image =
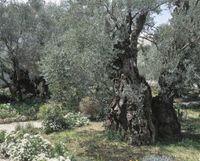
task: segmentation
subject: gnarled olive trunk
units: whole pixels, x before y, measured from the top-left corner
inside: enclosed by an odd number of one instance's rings
[[[141,12],[136,19],[135,23],[132,22],[132,18],[130,13],[126,24],[121,26],[119,30],[124,37],[120,41],[119,38],[117,42],[114,46],[114,50],[118,55],[112,63],[115,69],[114,79],[114,97],[112,102],[109,107],[108,124],[107,124],[112,130],[120,132],[128,142],[134,145],[138,145],[149,144],[154,142],[155,135],[155,131],[154,126],[152,120],[151,99],[152,99],[150,87],[149,86],[143,77],[140,76],[138,71],[137,64],[137,51],[138,39],[139,35],[143,28],[144,24],[146,20],[147,12]],[[133,23],[135,26],[130,27]]]
[[[181,129],[181,127],[177,117],[176,112],[173,106],[174,99],[175,93],[175,83],[176,85],[178,80],[179,82],[181,78],[176,75],[173,74],[175,73],[164,72],[162,73],[161,74],[159,80],[160,90],[158,96],[154,97],[152,101],[152,110],[154,118],[154,122],[156,129],[156,137],[159,138],[172,138],[177,136],[180,135]]]

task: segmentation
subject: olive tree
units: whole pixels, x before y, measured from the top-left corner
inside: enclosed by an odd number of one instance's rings
[[[13,97],[17,98],[17,99],[22,101],[23,87],[30,90],[34,90],[33,84],[31,84],[28,76],[29,72],[38,73],[37,64],[40,59],[40,51],[43,47],[48,37],[51,33],[51,21],[45,12],[44,7],[43,1],[39,0],[35,1],[29,0],[27,3],[14,1],[9,1],[1,4],[0,17],[0,60],[1,72],[0,79],[4,81],[8,86]],[[8,82],[4,77],[4,73],[9,74],[12,82]]]

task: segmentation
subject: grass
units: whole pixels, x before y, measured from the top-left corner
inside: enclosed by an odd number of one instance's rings
[[[182,111],[188,115],[182,118],[183,135],[181,139],[175,140],[169,140],[158,142],[154,145],[148,146],[131,146],[126,143],[116,139],[111,140],[107,135],[108,135],[104,130],[103,123],[97,122],[93,122],[87,126],[71,130],[58,133],[54,133],[49,135],[44,135],[48,140],[55,144],[60,143],[64,143],[68,148],[69,152],[73,154],[78,161],[118,161],[141,160],[144,156],[153,155],[163,155],[171,157],[175,161],[199,161],[200,157],[200,116],[200,110],[187,109],[189,110]],[[190,126],[193,130],[189,130]]]
[[[182,131],[188,133],[196,134],[200,134],[200,108],[186,108],[182,107],[184,108],[179,108],[180,113],[182,113],[181,124],[182,122]]]

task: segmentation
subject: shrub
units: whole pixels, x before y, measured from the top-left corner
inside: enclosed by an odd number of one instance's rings
[[[97,119],[97,116],[101,109],[100,108],[100,103],[95,99],[90,97],[86,97],[82,99],[79,105],[79,109],[81,113],[82,113],[86,116],[91,119]]]
[[[63,156],[54,157],[57,156],[53,153],[56,151],[54,146],[49,143],[51,142],[49,142],[38,135],[34,135],[27,133],[24,134],[19,131],[17,131],[17,132],[9,134],[6,136],[5,140],[6,141],[1,144],[1,148],[0,149],[2,154],[7,158],[8,158],[13,161],[53,161],[51,160],[60,161],[72,161],[72,157],[67,153],[63,153]]]
[[[80,127],[86,125],[90,124],[89,123],[89,119],[86,117],[82,116],[80,112],[78,113],[70,113],[72,112],[68,113],[68,114],[64,116],[66,122],[70,128],[76,127]]]
[[[18,132],[10,134],[6,136],[5,141],[1,146],[1,151],[3,155],[11,160],[16,161],[30,161],[34,159],[34,157],[42,153],[47,157],[51,157],[52,155],[51,150],[52,152],[52,147],[48,142],[38,135],[33,135],[27,134],[29,133],[24,134],[19,131]]]
[[[36,115],[39,109],[39,107],[41,103],[42,102],[40,102],[36,100],[27,100],[23,103],[18,103],[14,104],[8,103],[4,104],[0,104],[0,119],[11,118],[17,118],[19,116],[26,116],[31,119],[35,119],[36,117]]]
[[[27,99],[22,103],[18,103],[14,105],[13,104],[13,108],[17,111],[17,113],[22,116],[27,116],[32,118],[35,119],[37,115],[38,110],[39,112],[39,106],[40,108],[41,104],[43,104],[40,100],[34,99]]]
[[[45,132],[45,133],[49,133],[54,132],[61,131],[67,128],[68,127],[66,123],[64,116],[63,118],[62,110],[54,107],[52,106],[47,106],[44,114],[42,117],[43,117],[43,123],[42,121],[43,128]]]
[[[99,121],[104,121],[105,120],[108,113],[107,109],[108,110],[107,108],[102,108],[104,107],[100,108],[100,110],[97,115],[97,118],[95,118]]]
[[[39,107],[39,112],[37,114],[37,118],[40,119],[44,119],[46,111],[46,104],[42,105]]]
[[[115,141],[123,141],[123,137],[122,134],[121,134],[118,132],[116,132],[110,129],[107,129],[105,133],[106,136],[108,140]]]
[[[64,114],[66,111],[62,105],[62,104],[55,102],[47,102],[49,103],[42,104],[39,108],[39,110],[37,114],[37,118],[40,119],[44,119],[47,112],[50,108],[54,108],[58,110],[61,110]]]

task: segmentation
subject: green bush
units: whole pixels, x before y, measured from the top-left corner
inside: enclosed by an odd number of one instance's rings
[[[15,117],[19,114],[17,112],[10,103],[6,103],[8,104],[0,104],[0,119],[11,118],[11,117]]]
[[[0,131],[0,143],[3,143],[5,141],[5,137],[6,133],[5,131]]]
[[[39,108],[43,103],[42,101],[38,99],[39,100],[35,99],[27,99],[22,103],[18,103],[13,105],[13,107],[17,112],[18,114],[22,116],[26,116],[31,117],[35,119],[39,110]]]
[[[42,105],[39,107],[39,112],[37,114],[37,118],[40,119],[44,119],[46,111],[46,104]]]
[[[80,112],[78,113],[73,113],[69,112],[68,114],[64,116],[66,122],[70,128],[76,127],[80,127],[86,125],[90,124],[89,123],[89,119],[86,117],[82,116]]]
[[[50,108],[54,108],[63,112],[64,113],[66,113],[66,111],[62,105],[61,103],[55,102],[47,102],[49,103],[42,104],[39,108],[39,110],[37,114],[37,118],[40,119],[44,119],[47,112]]]
[[[21,116],[26,116],[32,119],[35,119],[36,117],[36,115],[39,109],[39,106],[43,103],[38,100],[26,100],[22,103],[18,103],[14,104],[8,103],[4,104],[0,104],[0,119],[11,118]]]
[[[107,108],[102,108],[104,107],[100,108],[99,113],[98,111],[97,118],[96,116],[97,121],[104,121],[105,120],[108,113],[107,109],[108,110]]]
[[[54,132],[61,131],[67,128],[69,126],[66,123],[65,119],[63,115],[62,110],[52,106],[47,106],[45,110],[43,117],[42,115],[43,119],[43,123],[42,121],[43,128],[45,133],[49,133]]]

